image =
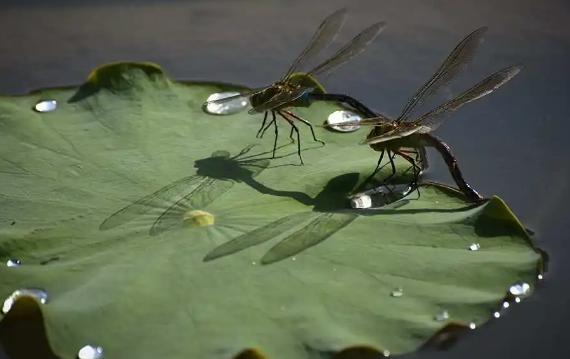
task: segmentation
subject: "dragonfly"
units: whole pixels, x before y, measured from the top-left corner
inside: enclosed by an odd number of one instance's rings
[[[273,125],[275,136],[272,154],[274,159],[277,146],[278,133],[277,116],[281,117],[291,126],[290,139],[294,142],[293,134],[296,133],[297,153],[302,165],[300,134],[297,124],[302,124],[309,127],[313,140],[324,145],[323,141],[317,138],[312,124],[289,109],[296,107],[307,107],[316,100],[343,102],[368,116],[375,114],[361,103],[348,95],[319,93],[312,87],[302,83],[294,75],[331,44],[335,40],[345,21],[347,11],[343,8],[328,16],[319,26],[309,43],[279,80],[270,85],[233,96],[206,102],[205,106],[212,103],[221,104],[243,97],[247,97],[252,107],[249,114],[264,114],[263,121],[255,137],[262,138],[265,132]],[[329,58],[305,73],[309,77],[327,74],[362,53],[366,48],[382,31],[385,27],[385,22],[377,22],[365,29],[348,42]],[[268,115],[271,114],[271,119],[268,123]]]
[[[391,174],[384,179],[384,183],[396,174],[395,156],[399,156],[409,163],[413,172],[411,187],[417,189],[419,194],[418,183],[421,169],[412,153],[404,148],[432,147],[440,153],[457,185],[470,201],[477,202],[485,200],[477,191],[466,182],[460,169],[458,163],[449,146],[439,138],[432,134],[444,121],[449,115],[466,104],[477,100],[495,91],[518,74],[522,68],[521,64],[507,67],[494,73],[452,99],[417,117],[412,117],[413,110],[459,73],[471,59],[475,53],[487,28],[482,27],[467,35],[451,52],[433,75],[414,94],[396,119],[392,119],[384,115],[380,115],[362,120],[357,124],[372,126],[371,130],[362,144],[368,145],[374,150],[380,152],[380,156],[374,171],[367,180],[375,176],[380,169],[389,164],[391,168]],[[389,162],[382,166],[381,164],[386,153]],[[341,125],[352,126],[356,124],[347,122]]]

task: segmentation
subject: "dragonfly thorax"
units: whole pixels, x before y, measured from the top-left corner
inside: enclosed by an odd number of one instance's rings
[[[285,95],[293,92],[301,86],[285,82],[277,82],[272,85],[250,96],[250,102],[253,108],[257,108],[273,99],[278,95]]]

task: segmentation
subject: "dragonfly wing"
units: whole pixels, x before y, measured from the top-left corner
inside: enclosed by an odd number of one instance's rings
[[[386,26],[385,22],[378,22],[365,29],[346,44],[331,57],[310,71],[309,74],[315,75],[327,73],[350,60],[364,51],[369,44],[379,35]]]
[[[197,185],[202,178],[199,176],[189,176],[174,182],[164,187],[153,193],[142,198],[119,210],[107,218],[100,226],[100,230],[108,230],[124,224],[133,220],[140,216],[145,214],[149,211],[164,208],[165,204],[169,204],[176,200],[190,189]]]
[[[398,118],[398,122],[406,121],[416,106],[421,103],[459,73],[472,58],[477,50],[479,45],[482,41],[483,36],[487,29],[486,27],[481,27],[468,35],[455,47],[431,78],[427,82],[422,85],[406,105]]]
[[[433,110],[421,116],[416,122],[419,125],[426,126],[434,130],[441,125],[446,117],[445,115],[449,114],[466,104],[479,99],[491,93],[509,81],[521,71],[522,67],[523,66],[518,65],[514,66],[511,66],[496,72],[453,99],[439,106]]]
[[[283,81],[286,79],[292,74],[305,64],[310,61],[323,50],[329,46],[333,42],[344,23],[346,18],[346,9],[342,8],[327,17],[320,25],[307,46],[295,60],[283,77]]]
[[[401,138],[406,137],[415,133],[429,132],[429,129],[424,126],[415,126],[411,128],[393,130],[379,136],[368,138],[361,143],[362,144],[369,145],[383,143],[393,140]]]

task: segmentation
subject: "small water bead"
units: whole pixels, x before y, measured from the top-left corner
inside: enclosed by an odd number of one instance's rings
[[[434,318],[436,321],[444,321],[449,319],[449,314],[448,312],[444,310],[437,314],[436,315]]]
[[[391,292],[391,296],[394,297],[402,297],[404,293],[403,294],[403,289],[401,288],[397,288]]]
[[[343,110],[339,110],[331,113],[327,118],[326,123],[330,129],[340,132],[353,132],[359,129],[360,125],[356,123],[361,121],[362,117],[355,113],[350,111]],[[345,123],[355,123],[351,125],[341,126]]]
[[[24,288],[14,291],[4,302],[2,308],[2,312],[5,314],[9,312],[18,298],[23,297],[31,297],[35,299],[42,304],[47,303],[48,299],[48,295],[46,291],[38,288]]]
[[[78,359],[99,359],[103,358],[103,348],[100,346],[85,345],[85,346],[81,348],[78,352],[78,356],[77,354]]]
[[[470,245],[469,248],[470,251],[479,251],[480,247],[480,244],[478,243],[474,243]]]
[[[228,115],[237,113],[243,110],[249,106],[249,101],[246,96],[237,96],[241,93],[237,92],[220,92],[218,93],[213,93],[209,95],[203,108],[206,113],[218,115]],[[218,103],[214,102],[209,102],[226,98],[236,96],[238,97],[233,98],[233,99]]]
[[[493,313],[493,316],[498,319],[498,317],[499,319],[501,315],[500,312],[497,311]]]
[[[538,274],[537,277],[538,280],[543,280],[543,275],[542,274]]]
[[[472,322],[469,323],[469,327],[471,330],[475,330],[477,327],[476,323]]]
[[[521,298],[520,297],[516,297],[515,300],[516,303],[520,303],[521,302]]]
[[[355,197],[350,200],[351,207],[357,209],[361,209],[370,208],[372,205],[372,198],[368,195],[362,195]]]
[[[21,265],[21,261],[17,259],[12,259],[14,258],[7,260],[6,265],[8,267],[19,267]]]
[[[389,350],[384,350],[382,354],[383,354],[384,357],[389,357],[391,354]]]
[[[506,301],[504,302],[503,302],[502,306],[505,310],[506,309],[510,307],[510,303]]]
[[[296,257],[292,257],[291,259],[292,261],[296,261]]]
[[[256,265],[256,262],[254,261],[253,260],[251,264],[253,265]]]
[[[57,101],[55,100],[41,100],[43,101],[39,101],[34,107],[34,111],[42,113],[51,112],[57,109]]]
[[[520,281],[515,283],[509,287],[509,293],[516,297],[526,296],[530,294],[530,286],[529,284],[525,282]]]

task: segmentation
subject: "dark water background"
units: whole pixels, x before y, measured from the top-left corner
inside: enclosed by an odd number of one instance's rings
[[[149,1],[108,0],[90,1],[52,0],[0,1],[0,94],[22,94],[34,89],[81,83],[93,68],[107,62],[123,60],[157,62],[174,79],[215,80],[258,86],[275,80],[304,46],[321,20],[335,9],[346,5],[350,10],[350,17],[339,40],[346,40],[366,25],[378,20],[386,20],[389,26],[364,55],[339,70],[324,81],[329,91],[349,93],[384,113],[396,116],[407,99],[427,78],[462,37],[479,26],[488,25],[490,29],[478,55],[452,92],[456,93],[494,71],[514,63],[523,63],[526,69],[510,83],[493,95],[466,107],[437,131],[453,148],[469,181],[485,195],[497,194],[505,200],[525,224],[536,231],[538,244],[551,254],[550,271],[534,296],[511,309],[505,317],[492,322],[464,338],[447,352],[423,351],[405,356],[410,359],[447,358],[570,358],[570,344],[565,341],[570,313],[570,243],[565,202],[569,200],[570,150],[570,2],[563,0],[468,0],[362,0],[293,1],[289,0]],[[433,155],[430,177],[449,182],[444,165]]]

